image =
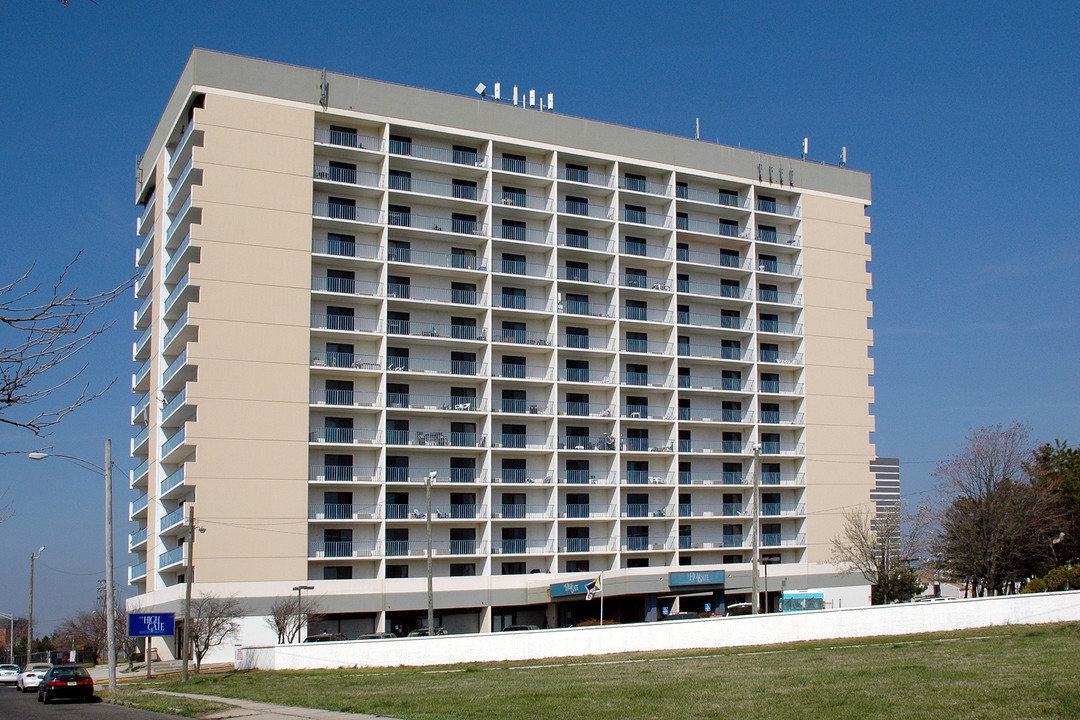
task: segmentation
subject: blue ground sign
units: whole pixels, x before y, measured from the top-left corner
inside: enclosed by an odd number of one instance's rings
[[[128,637],[172,636],[175,631],[175,613],[137,614],[133,613],[128,615]]]

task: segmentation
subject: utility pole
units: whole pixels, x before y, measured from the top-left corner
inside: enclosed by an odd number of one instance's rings
[[[302,642],[303,613],[302,610],[302,592],[306,590],[310,591],[315,589],[314,586],[301,585],[293,588],[298,594],[298,616],[297,639],[297,643]]]
[[[108,674],[108,685],[110,693],[115,693],[117,688],[117,663],[115,629],[114,586],[113,492],[111,439],[105,439],[104,477],[105,485],[105,544],[106,554],[105,605],[107,636]]]
[[[33,619],[34,572],[34,568],[35,560],[45,551],[45,546],[41,546],[36,553],[32,552],[30,556],[29,595],[28,625],[27,630],[27,656],[26,665],[30,666],[32,651]]]
[[[182,640],[183,644],[182,653],[182,682],[187,682],[189,674],[189,669],[191,642],[191,603],[193,560],[193,551],[195,527],[194,522],[194,507],[189,505],[186,532],[186,542],[187,546],[185,572],[185,598],[184,603]]]
[[[760,457],[762,446],[760,442],[755,442],[752,446],[755,458],[754,467],[752,502],[752,566],[752,614],[759,614],[759,599],[758,595],[759,575],[759,524],[760,514],[759,499],[761,464]]]

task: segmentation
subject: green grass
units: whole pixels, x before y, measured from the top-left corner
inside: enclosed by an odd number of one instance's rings
[[[230,706],[216,702],[182,697],[160,695],[143,692],[131,686],[119,687],[114,695],[106,691],[97,692],[106,701],[114,704],[162,713],[195,718],[208,714],[228,709]]]
[[[792,644],[765,648],[653,653],[417,669],[230,672],[159,685],[164,689],[418,720],[426,719],[593,720],[715,718],[951,718],[1080,718],[1080,623],[1038,626],[1019,626],[927,635]]]

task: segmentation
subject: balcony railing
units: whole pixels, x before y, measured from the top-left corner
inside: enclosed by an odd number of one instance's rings
[[[803,325],[800,323],[781,321],[775,319],[759,318],[757,324],[759,332],[764,332],[780,334],[792,334],[801,335],[803,331]]]
[[[754,422],[754,413],[750,410],[727,409],[714,407],[708,408],[694,408],[680,407],[678,411],[679,421],[694,421],[750,424]]]
[[[673,252],[670,247],[635,241],[629,241],[625,240],[620,243],[620,253],[629,255],[669,260],[673,257]]]
[[[625,518],[668,518],[675,517],[676,506],[665,504],[645,503],[647,504],[629,503],[623,506],[621,516]]]
[[[559,347],[571,349],[590,350],[595,350],[613,352],[616,350],[617,344],[616,338],[599,335],[561,334],[558,338]]]
[[[801,245],[801,236],[765,228],[758,228],[755,236],[758,241],[773,243],[797,247]]]
[[[373,188],[381,188],[385,186],[384,177],[379,173],[358,170],[354,168],[345,168],[315,164],[313,172],[314,179]]]
[[[603,518],[609,518],[614,516],[615,510],[613,506],[606,504],[586,504],[573,503],[559,505],[559,514],[560,518],[575,518],[575,519],[596,517]]]
[[[381,515],[381,506],[374,504],[330,504],[314,503],[309,505],[308,520],[353,520],[376,519]]]
[[[314,329],[347,332],[381,332],[381,321],[377,318],[360,316],[313,313],[311,317],[311,328]]]
[[[476,236],[483,236],[488,234],[487,224],[469,219],[449,218],[401,212],[391,210],[388,214],[388,225],[395,227],[403,227]]]
[[[558,308],[560,313],[607,318],[615,318],[615,308],[611,305],[599,303],[571,300],[565,300],[559,303]]]
[[[543,415],[550,415],[554,408],[554,403],[547,401],[538,401],[523,399],[502,398],[494,400],[494,410],[498,413],[503,413]]]
[[[760,414],[762,424],[771,424],[800,425],[804,423],[804,413],[768,410],[762,410]]]
[[[503,259],[493,265],[492,271],[496,273],[544,278],[554,278],[554,268],[549,264],[528,262]]]
[[[317,254],[323,254],[341,257],[364,259],[381,259],[383,255],[382,246],[355,242],[354,240],[343,239],[314,238],[312,244],[312,253]]]
[[[650,341],[646,339],[624,338],[621,343],[622,352],[658,355],[670,355],[673,347],[672,343],[666,343],[654,341]]]
[[[773,516],[785,517],[800,516],[805,515],[805,504],[762,503],[760,512],[762,516],[775,517]]]
[[[512,449],[552,449],[553,445],[553,440],[552,436],[545,434],[527,434],[503,433],[493,435],[493,448]]]
[[[715,190],[709,191],[691,187],[676,186],[676,194],[677,198],[713,204],[728,207],[749,208],[749,197],[740,199],[738,194],[723,190]]]
[[[396,155],[404,155],[434,161],[481,167],[487,167],[486,157],[473,150],[465,150],[425,145],[417,143],[390,139],[389,152]]]
[[[622,483],[630,485],[668,485],[672,483],[674,479],[674,474],[670,472],[653,471],[645,470],[628,470],[622,474]]]
[[[536,469],[531,470],[509,469],[504,469],[493,475],[493,483],[500,484],[550,484],[552,481],[551,475],[545,471]]]
[[[597,436],[588,436],[568,435],[559,437],[559,449],[564,450],[582,450],[615,451],[618,444],[615,437],[605,433]]]
[[[389,189],[449,198],[483,202],[487,202],[488,196],[486,190],[471,184],[446,183],[437,181],[418,179],[405,176],[389,175]]]
[[[185,443],[186,437],[185,429],[182,427],[164,442],[161,447],[161,458],[165,459],[175,450]]]
[[[387,324],[387,335],[402,335],[420,337],[443,338],[481,342],[487,341],[487,332],[485,328],[471,325],[443,324],[395,319],[391,318]]]
[[[630,419],[650,419],[671,420],[675,420],[675,413],[668,405],[661,405],[623,404],[620,411],[620,417]]]
[[[479,448],[487,446],[486,435],[472,432],[415,431],[394,430],[387,430],[387,445],[398,445],[434,447],[448,447]]]
[[[488,399],[464,396],[454,396],[411,393],[387,393],[386,405],[388,409],[402,408],[469,412],[486,411]]]
[[[731,238],[749,239],[750,229],[721,220],[713,220],[709,221],[686,217],[677,217],[676,222],[676,229],[702,234]]]
[[[185,474],[183,464],[177,469],[161,481],[160,486],[160,494],[165,495],[173,489],[184,483]]]
[[[158,555],[158,569],[162,570],[174,565],[181,563],[184,559],[184,546],[182,545]]]
[[[745,317],[722,315],[714,315],[702,313],[678,311],[677,316],[677,322],[681,325],[705,327],[744,331],[749,333],[754,327],[753,320],[750,316]]]
[[[638,288],[665,291],[670,291],[671,287],[670,281],[665,277],[641,275],[628,273],[624,273],[621,278],[620,283],[623,287]]]
[[[802,305],[802,294],[763,288],[758,288],[758,300],[762,302],[766,302],[791,305]]]
[[[608,220],[614,220],[615,216],[614,210],[606,205],[596,204],[587,202],[567,200],[561,200],[558,204],[558,212],[566,214]]]
[[[554,305],[554,301],[547,298],[532,297],[532,298],[521,295],[511,295],[495,293],[492,298],[492,308],[524,310],[544,312],[552,312]]]
[[[611,187],[612,183],[612,176],[608,174],[576,168],[564,167],[559,168],[559,179],[569,181],[605,187]]]
[[[802,265],[763,258],[759,258],[757,267],[758,271],[798,277],[802,275]]]
[[[761,453],[765,455],[801,455],[805,452],[803,443],[766,441],[761,443]]]
[[[760,545],[763,547],[791,547],[804,546],[806,543],[805,534],[774,534],[770,533],[760,535]]]
[[[620,449],[624,451],[637,452],[654,452],[667,453],[674,452],[674,444],[672,441],[663,439],[651,439],[647,437],[623,437],[620,441]]]
[[[748,472],[719,472],[697,471],[679,471],[678,478],[680,485],[716,485],[745,486],[753,484],[753,476]]]
[[[786,381],[761,379],[760,382],[760,393],[788,394],[802,394],[804,387],[802,383],[798,383]]]
[[[629,306],[623,306],[620,310],[620,317],[625,320],[631,320],[652,322],[671,323],[673,316],[672,312],[667,310]]]
[[[536,539],[506,539],[496,539],[491,542],[491,554],[511,555],[552,554],[554,550],[554,543],[548,540]]]
[[[564,470],[559,472],[558,482],[562,484],[581,485],[615,485],[618,481],[618,476],[616,472],[612,471],[570,470]]]
[[[746,270],[752,269],[750,256],[740,256],[736,254],[715,253],[684,248],[676,248],[676,259],[680,262],[685,262],[718,267],[736,268]]]
[[[310,430],[309,441],[315,443],[344,444],[379,444],[381,434],[378,430],[328,427],[318,427]]]
[[[679,439],[679,452],[686,453],[723,454],[734,454],[747,455],[752,453],[749,443],[741,441],[732,441],[710,442]]]
[[[380,542],[373,540],[354,540],[350,541],[314,541],[309,544],[309,557],[318,559],[325,558],[358,558],[373,557],[379,554],[381,547]]]
[[[466,305],[487,306],[487,294],[473,290],[419,286],[410,284],[388,283],[386,287],[386,294],[389,299],[406,299]]]
[[[561,538],[559,541],[559,551],[563,553],[608,553],[615,552],[616,544],[612,541],[601,539],[579,538]]]
[[[615,277],[614,273],[597,270],[592,270],[585,268],[578,268],[563,266],[558,267],[558,279],[564,280],[605,285],[610,285],[614,283]]]
[[[380,224],[382,220],[382,213],[374,209],[345,204],[315,201],[313,205],[313,216],[318,218]]]
[[[447,268],[485,271],[488,264],[485,259],[474,255],[420,251],[411,250],[411,248],[391,246],[388,253],[388,262],[405,263],[443,268]]]
[[[390,356],[387,360],[387,369],[391,372],[434,372],[440,375],[463,375],[467,376],[486,375],[487,371],[487,363],[478,363],[474,361],[456,361],[456,359],[441,359],[415,358]]]
[[[562,382],[592,383],[603,384],[615,384],[617,373],[609,371],[598,370],[594,370],[587,368],[563,368],[559,370],[558,379]]]
[[[128,571],[128,579],[130,583],[140,578],[146,577],[146,563],[142,562],[129,566]]]
[[[628,552],[663,551],[675,550],[675,545],[674,541],[666,537],[631,536],[623,538],[620,543],[621,550]]]
[[[547,164],[511,157],[501,156],[495,168],[507,172],[531,175],[539,177],[550,177],[552,166]]]
[[[546,245],[552,244],[553,236],[551,232],[533,228],[504,225],[494,225],[493,237],[500,239],[520,241]]]
[[[321,276],[312,276],[312,290],[316,292],[323,292],[362,296],[381,296],[381,284],[375,281],[357,280],[350,278],[340,278]]]
[[[503,190],[497,201],[500,204],[506,206],[527,208],[546,211],[550,211],[552,207],[552,201],[548,198],[535,195],[530,195],[525,192],[516,192]]]
[[[674,377],[668,374],[641,372],[623,372],[621,375],[621,384],[628,385],[669,388],[675,386]]]
[[[761,485],[781,485],[794,486],[805,485],[805,475],[800,473],[763,472],[761,474]]]
[[[677,292],[686,293],[715,297],[750,301],[753,297],[751,288],[738,285],[730,285],[715,283],[705,283],[682,280],[677,282]]]
[[[615,245],[613,241],[607,238],[587,235],[583,235],[572,233],[563,233],[558,236],[558,242],[560,246],[571,248],[591,250],[599,252],[613,253],[615,250]]]
[[[800,211],[798,206],[778,202],[772,199],[758,197],[756,204],[757,211],[794,217],[799,217]]]
[[[143,528],[138,530],[131,532],[129,536],[129,549],[145,542],[147,538],[147,528]]]
[[[184,507],[182,506],[160,518],[159,525],[159,532],[163,532],[170,528],[183,522],[184,520]]]
[[[652,226],[652,227],[671,228],[671,219],[668,215],[649,211],[625,208],[620,212],[620,218],[622,222]]]
[[[497,342],[543,346],[550,347],[553,342],[553,336],[549,333],[522,330],[506,329],[494,330],[492,333],[492,342]]]
[[[383,139],[352,132],[322,128],[315,128],[315,142],[349,148],[371,150],[381,152],[385,149]]]
[[[318,483],[344,483],[375,482],[377,478],[375,466],[315,465],[309,467],[309,482]]]
[[[320,405],[344,407],[374,407],[380,404],[380,394],[376,392],[326,389],[310,389],[310,404],[315,405]]]
[[[607,403],[579,402],[561,402],[559,405],[559,415],[579,417],[599,417],[608,418],[613,417],[615,410],[615,405]]]
[[[310,365],[317,367],[347,368],[352,369],[382,370],[383,362],[379,356],[373,355],[333,352],[311,351]]]
[[[553,374],[550,366],[546,365],[526,365],[514,363],[493,363],[492,377],[511,379],[550,380]]]
[[[387,467],[384,475],[386,483],[426,483],[429,476],[435,474],[433,483],[473,484],[485,482],[486,470],[472,468],[422,467]]]
[[[729,534],[721,536],[691,535],[679,537],[679,547],[683,550],[699,550],[743,548],[747,543],[747,537],[741,534]]]
[[[670,185],[641,178],[629,177],[623,176],[619,182],[619,189],[667,197],[671,197],[671,189]]]
[[[759,348],[759,362],[795,365],[799,365],[803,364],[803,357],[802,353],[776,350],[764,348]]]

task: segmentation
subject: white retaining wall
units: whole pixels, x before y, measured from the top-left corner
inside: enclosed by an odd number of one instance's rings
[[[1004,625],[1080,621],[1080,590],[987,598],[763,615],[532,631],[249,647],[237,649],[237,667],[268,669],[302,669],[352,667],[426,666],[472,662],[507,661],[631,652],[762,645],[807,640],[817,640],[920,633]]]

